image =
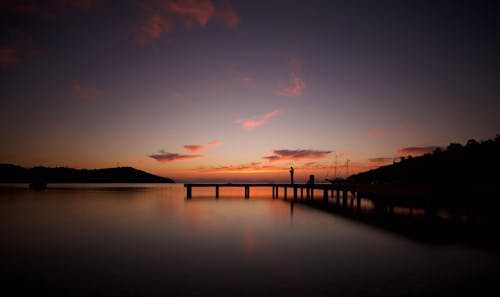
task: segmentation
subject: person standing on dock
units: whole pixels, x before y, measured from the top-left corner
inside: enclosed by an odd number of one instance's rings
[[[291,184],[294,184],[294,171],[293,167],[290,167],[290,172]]]

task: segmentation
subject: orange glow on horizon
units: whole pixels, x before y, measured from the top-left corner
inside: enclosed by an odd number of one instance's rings
[[[153,173],[174,179],[189,180],[229,180],[242,181],[246,180],[259,181],[267,181],[286,182],[290,180],[289,169],[290,165],[262,165],[263,163],[251,164],[236,166],[204,167],[205,168],[184,169],[158,170]],[[323,182],[327,178],[334,178],[335,167],[334,165],[318,163],[308,163],[304,164],[297,164],[293,165],[295,172],[295,178],[297,182],[306,182],[311,174],[315,175],[317,182]],[[361,172],[379,167],[379,163],[369,162],[350,162],[348,169],[345,164],[337,166],[336,171],[337,177],[342,178]]]

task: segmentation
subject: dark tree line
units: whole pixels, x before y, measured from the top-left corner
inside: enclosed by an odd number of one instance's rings
[[[484,185],[500,187],[500,134],[493,139],[481,141],[473,139],[468,140],[466,144],[455,143],[451,143],[445,148],[440,148],[436,149],[431,153],[416,157],[402,157],[400,162],[361,173],[349,177],[349,181],[360,183],[429,183],[434,184],[445,183],[460,184],[465,186],[470,185]]]

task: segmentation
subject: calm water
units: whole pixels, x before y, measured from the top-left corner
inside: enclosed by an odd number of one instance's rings
[[[500,295],[497,279],[500,275],[500,253],[457,245],[432,245],[408,239],[372,226],[301,205],[270,199],[271,190],[261,189],[259,193],[252,192],[252,199],[246,201],[238,190],[223,190],[221,200],[210,198],[213,190],[195,192],[192,200],[185,200],[185,189],[180,185],[159,186],[155,185],[126,186],[122,185],[66,185],[53,187],[38,193],[24,188],[0,188],[0,252],[1,290],[13,292],[5,296],[15,296],[27,293],[56,296],[360,296],[415,296]]]

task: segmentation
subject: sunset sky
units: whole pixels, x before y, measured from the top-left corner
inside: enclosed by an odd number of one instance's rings
[[[217,180],[257,180],[276,181],[288,178],[288,167],[294,166],[297,181],[304,181],[312,173],[318,179],[333,178],[336,158],[338,177],[390,163],[399,156],[418,155],[453,142],[494,138],[500,131],[500,10],[494,1],[332,1],[126,0],[122,1],[92,0],[2,0],[0,5],[0,162],[25,166],[60,166],[91,169],[121,166],[130,166],[180,181]]]

